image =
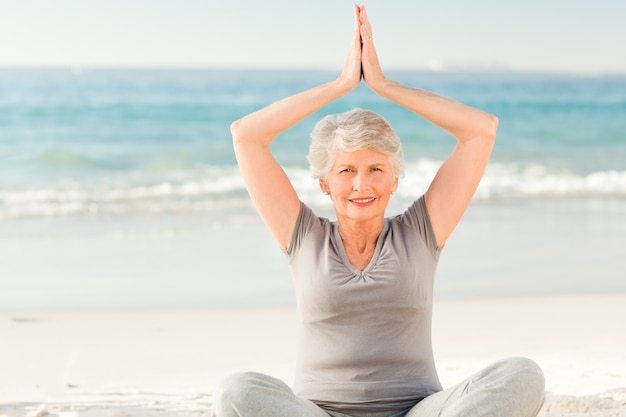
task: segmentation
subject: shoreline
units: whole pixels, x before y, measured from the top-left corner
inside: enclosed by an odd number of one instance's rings
[[[237,212],[241,222],[216,226],[215,222],[225,216],[202,216],[90,219],[55,219],[0,223],[0,253],[2,257],[2,290],[0,294],[0,313],[16,311],[38,311],[154,309],[293,306],[295,302],[291,272],[283,254],[255,213]],[[514,296],[539,296],[547,294],[579,294],[613,292],[626,292],[624,245],[626,200],[582,199],[576,200],[477,202],[472,204],[443,250],[438,268],[434,291],[435,299],[457,299]],[[333,215],[320,209],[318,215]]]

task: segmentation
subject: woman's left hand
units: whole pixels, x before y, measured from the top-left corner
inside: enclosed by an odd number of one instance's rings
[[[386,79],[382,71],[374,44],[372,29],[364,4],[360,8],[359,18],[360,22],[360,33],[362,45],[361,57],[363,77],[367,85],[375,92],[379,91]]]

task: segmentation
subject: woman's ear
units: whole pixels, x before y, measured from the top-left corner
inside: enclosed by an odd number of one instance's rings
[[[320,189],[321,189],[324,194],[329,195],[330,195],[330,191],[327,184],[326,185],[325,181],[320,179],[319,182]]]

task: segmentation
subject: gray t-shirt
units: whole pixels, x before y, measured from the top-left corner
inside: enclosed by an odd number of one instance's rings
[[[361,272],[348,261],[336,223],[317,216],[303,203],[287,254],[294,277],[299,317],[299,341],[294,392],[330,410],[341,411],[383,411],[407,408],[429,395],[441,390],[434,363],[431,341],[431,326],[433,285],[440,249],[437,245],[422,195],[401,215],[386,219],[370,264]]]

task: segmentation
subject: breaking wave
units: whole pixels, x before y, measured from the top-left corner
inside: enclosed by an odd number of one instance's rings
[[[65,181],[38,187],[33,186],[0,190],[0,219],[34,218],[41,217],[117,215],[129,214],[140,215],[179,214],[209,212],[227,212],[234,209],[250,209],[250,202],[243,182],[236,167],[224,165],[163,178],[118,177],[96,181]],[[613,170],[582,173],[565,170],[557,170],[539,165],[524,165],[493,163],[488,166],[475,198],[488,201],[493,200],[527,198],[626,197],[626,171]],[[407,176],[401,180],[397,195],[402,199],[409,200],[424,192],[442,162],[427,159],[423,159],[407,167]],[[315,204],[327,200],[305,168],[293,168],[286,170],[302,200]]]

